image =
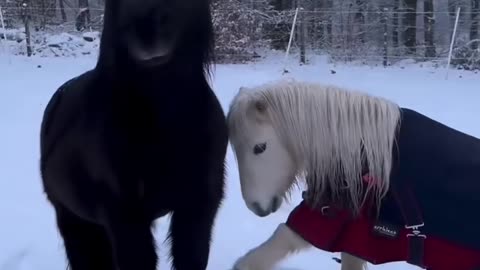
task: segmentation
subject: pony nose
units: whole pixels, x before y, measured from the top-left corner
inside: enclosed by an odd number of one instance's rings
[[[261,206],[258,202],[254,202],[252,205],[252,209],[255,214],[261,217],[264,217],[271,213],[270,212],[270,211],[263,208]]]
[[[280,197],[277,196],[273,198],[271,206],[271,212],[274,213],[280,208],[281,204],[282,201]]]
[[[281,204],[281,198],[277,196],[270,201],[270,202],[267,207],[262,207],[260,203],[258,202],[256,202],[252,203],[251,208],[252,206],[252,211],[257,215],[261,217],[264,217],[272,213],[275,213],[279,208]]]

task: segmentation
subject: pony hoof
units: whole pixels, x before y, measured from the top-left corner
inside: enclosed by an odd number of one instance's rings
[[[251,270],[247,267],[244,267],[235,265],[232,269],[233,270]]]
[[[255,270],[250,267],[249,267],[247,262],[246,264],[245,258],[241,257],[243,258],[238,259],[235,263],[233,267],[233,270]]]
[[[235,264],[234,263],[233,270],[270,270],[270,268],[259,265],[256,265],[259,263],[253,263],[245,257],[241,257]]]

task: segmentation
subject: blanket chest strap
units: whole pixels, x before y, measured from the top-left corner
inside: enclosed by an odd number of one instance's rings
[[[427,236],[421,232],[420,228],[424,227],[424,224],[422,216],[415,199],[410,189],[406,187],[406,184],[401,184],[397,183],[392,189],[392,193],[399,207],[405,222],[405,228],[411,230],[411,233],[407,234],[409,246],[407,262],[422,268],[425,268],[424,259],[424,242]]]

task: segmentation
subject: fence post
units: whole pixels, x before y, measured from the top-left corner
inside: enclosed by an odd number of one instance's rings
[[[30,13],[28,12],[29,8],[27,1],[29,0],[24,0],[22,4],[22,8],[21,11],[24,21],[25,28],[26,42],[27,56],[31,57],[30,56],[32,55],[31,40],[30,28],[29,27]]]
[[[461,8],[459,7],[458,7],[456,15],[456,18],[452,35],[451,40],[450,48],[449,51],[447,64],[446,69],[446,74],[445,79],[448,79],[448,75],[450,67],[451,60],[454,43],[457,29],[460,12]]]
[[[283,74],[288,72],[286,69],[287,58],[288,58],[289,53],[293,37],[296,23],[298,12],[299,10],[298,6],[295,11],[294,20],[293,18],[292,26],[286,52],[284,60],[284,65]]]

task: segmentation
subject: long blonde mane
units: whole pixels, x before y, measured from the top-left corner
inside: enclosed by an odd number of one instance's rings
[[[368,172],[378,181],[367,185],[367,193],[373,193],[378,204],[388,191],[393,150],[397,128],[400,121],[400,110],[397,104],[382,98],[355,91],[350,91],[334,86],[303,82],[281,80],[247,89],[250,91],[241,91],[232,102],[228,116],[231,141],[235,147],[241,147],[243,140],[248,137],[248,130],[253,122],[244,120],[252,115],[254,104],[263,104],[267,116],[283,143],[298,163],[298,178],[305,177],[309,195],[313,198],[311,203],[316,204],[320,202],[328,188],[329,196],[335,197],[343,191],[343,200],[349,200],[354,212],[358,213],[366,196],[362,196],[362,166],[367,166]],[[362,164],[363,159],[368,164]]]

